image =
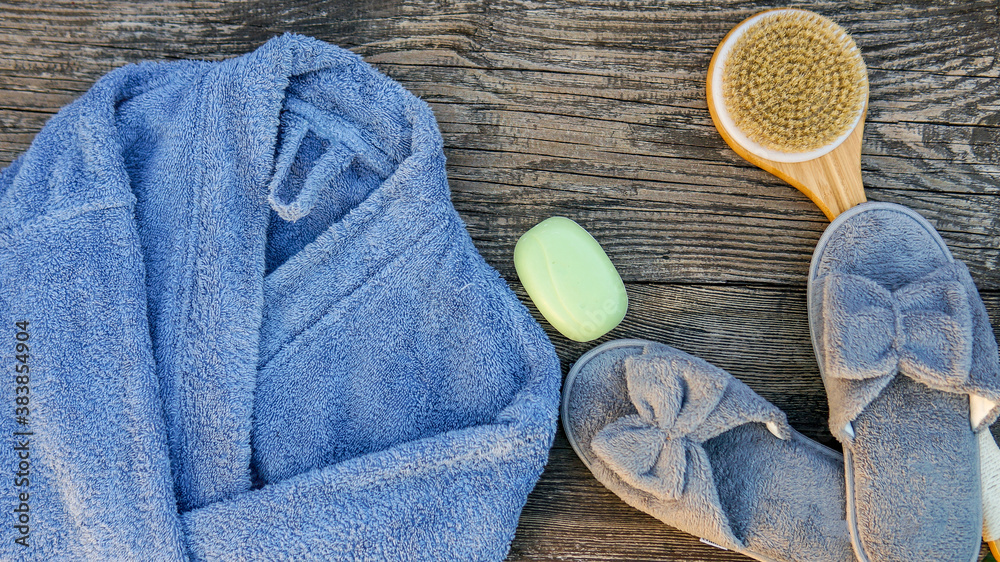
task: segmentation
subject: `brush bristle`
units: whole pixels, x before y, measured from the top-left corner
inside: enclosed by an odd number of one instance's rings
[[[867,98],[867,75],[864,62],[854,42],[839,25],[818,14],[797,10],[762,17],[738,38],[725,62],[723,78],[723,97],[725,105],[737,127],[748,137],[764,147],[783,152],[807,152],[826,146],[845,133],[865,106]]]

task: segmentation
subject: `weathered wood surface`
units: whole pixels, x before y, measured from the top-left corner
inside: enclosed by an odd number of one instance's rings
[[[240,54],[287,30],[308,34],[354,50],[433,105],[444,137],[453,198],[481,252],[520,292],[510,257],[517,237],[538,221],[557,213],[577,220],[601,241],[627,281],[631,302],[629,316],[609,337],[647,337],[680,347],[728,369],[787,412],[801,432],[833,445],[825,426],[826,403],[808,339],[804,281],[813,246],[828,223],[804,196],[736,157],[716,134],[704,101],[704,78],[714,48],[730,28],[756,11],[785,4],[710,0],[632,2],[619,0],[477,1],[203,2],[4,2],[0,9],[0,164],[6,165],[25,149],[47,118],[113,68],[142,59],[219,58]],[[950,2],[906,0],[870,3],[817,2],[808,7],[841,23],[859,44],[869,68],[871,91],[861,164],[869,198],[906,204],[920,211],[937,226],[957,257],[969,263],[996,325],[1000,326],[1000,19],[997,0]],[[524,511],[510,560],[746,560],[707,546],[628,507],[591,478],[559,432],[548,467]],[[591,345],[570,342],[547,327],[566,370]]]

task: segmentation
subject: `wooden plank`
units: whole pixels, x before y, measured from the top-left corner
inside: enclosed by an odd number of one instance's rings
[[[790,421],[800,431],[829,445],[834,443],[826,428],[826,400],[811,346],[806,309],[806,297],[804,289],[763,286],[723,286],[628,283],[629,310],[621,325],[597,341],[584,343],[569,340],[554,330],[538,313],[519,285],[515,283],[516,291],[545,329],[556,347],[565,374],[578,357],[601,342],[622,338],[640,338],[667,344],[704,359],[728,371],[789,414]]]
[[[801,217],[770,213],[765,209],[739,209],[731,197],[699,190],[639,191],[634,198],[587,196],[562,192],[556,197],[540,195],[538,190],[525,189],[520,198],[513,194],[494,198],[480,191],[481,186],[453,180],[453,198],[479,248],[489,262],[509,277],[513,276],[512,251],[518,237],[536,223],[555,214],[575,219],[599,240],[626,280],[665,283],[768,283],[788,285],[804,285],[813,250],[828,222],[803,196],[800,202],[804,208]],[[886,191],[870,194],[870,198],[910,205],[937,225],[956,258],[965,261],[982,289],[1000,289],[997,266],[1000,255],[1000,198],[994,195],[945,196],[926,191]],[[483,200],[495,208],[511,207],[500,211],[482,208]],[[459,190],[468,188],[476,195],[468,195]],[[785,185],[774,188],[795,191]],[[504,212],[499,221],[496,212]]]
[[[608,334],[593,342],[574,342],[561,335],[544,320],[517,281],[510,282],[517,295],[543,327],[555,346],[565,375],[573,363],[586,351],[605,341],[623,338],[638,338],[664,343],[701,358],[728,371],[788,414],[790,423],[804,434],[828,446],[838,448],[826,426],[828,408],[810,337],[805,289],[798,287],[654,284],[644,283],[626,283],[629,309],[622,323]],[[988,291],[981,294],[990,316],[996,337],[1000,337],[1000,291]]]
[[[826,224],[806,198],[764,172],[748,166],[724,145],[710,123],[704,101],[704,75],[712,49],[728,28],[757,7],[737,2],[718,8],[693,3],[622,10],[617,4],[566,5],[511,1],[501,9],[474,3],[432,7],[417,3],[379,3],[370,13],[356,5],[278,8],[261,2],[239,10],[207,1],[185,10],[173,3],[146,13],[138,6],[107,2],[89,10],[68,2],[12,9],[1,43],[10,55],[0,64],[1,122],[0,155],[7,162],[22,150],[46,117],[84,90],[98,75],[130,59],[228,55],[248,50],[272,34],[296,26],[354,48],[434,105],[445,138],[455,201],[486,258],[509,276],[509,254],[518,235],[546,216],[563,213],[593,229],[628,279],[661,282],[802,283],[811,249]],[[972,2],[963,10],[946,9],[928,1],[861,10],[825,3],[814,8],[839,19],[857,38],[872,70],[872,99],[864,146],[864,175],[870,198],[911,204],[941,226],[946,238],[986,287],[1000,287],[996,266],[1000,258],[998,213],[997,118],[996,62],[987,55],[995,41],[996,15],[988,3]],[[928,50],[912,40],[912,29],[920,29],[936,49]],[[941,30],[963,29],[963,41]],[[73,58],[66,57],[66,44],[74,44]]]

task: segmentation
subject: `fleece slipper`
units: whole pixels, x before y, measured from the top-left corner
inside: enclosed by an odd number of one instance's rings
[[[571,369],[563,389],[562,418],[570,444],[599,481],[632,506],[713,545],[768,562],[853,560],[845,516],[842,456],[792,430],[782,412],[726,372],[702,360],[662,344],[641,340],[619,340],[605,343],[583,355]]]
[[[929,223],[909,208],[887,203],[865,203],[839,216],[827,229],[816,248],[810,270],[808,296],[812,340],[830,403],[830,430],[844,444],[848,518],[855,549],[861,562],[897,560],[977,560],[982,524],[979,465],[976,434],[997,418],[1000,387],[997,345],[984,306],[964,264],[954,260],[942,239]]]

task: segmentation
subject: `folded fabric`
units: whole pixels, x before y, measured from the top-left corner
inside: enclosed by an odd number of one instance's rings
[[[788,425],[784,414],[725,371],[669,346],[643,340],[616,340],[601,345],[582,356],[570,371],[563,389],[562,419],[570,444],[597,479],[629,504],[677,528],[719,546],[766,562],[821,561],[849,562],[854,559],[846,526],[842,455],[798,434]]]
[[[809,280],[809,312],[813,343],[830,403],[830,430],[844,445],[849,520],[857,554],[861,562],[899,560],[978,560],[982,519],[977,431],[982,431],[997,418],[1000,395],[1000,363],[997,346],[985,308],[966,267],[952,257],[944,241],[927,221],[908,208],[888,203],[866,203],[841,215],[827,228],[814,253]]]
[[[479,256],[450,201],[441,138],[429,107],[349,52],[306,37],[285,34],[244,57],[218,62],[143,63],[115,70],[48,122],[26,153],[0,174],[0,304],[8,379],[23,390],[7,387],[1,423],[12,442],[4,457],[2,560],[500,560],[506,555],[524,502],[543,468],[555,429],[560,371],[551,342],[504,282]]]

